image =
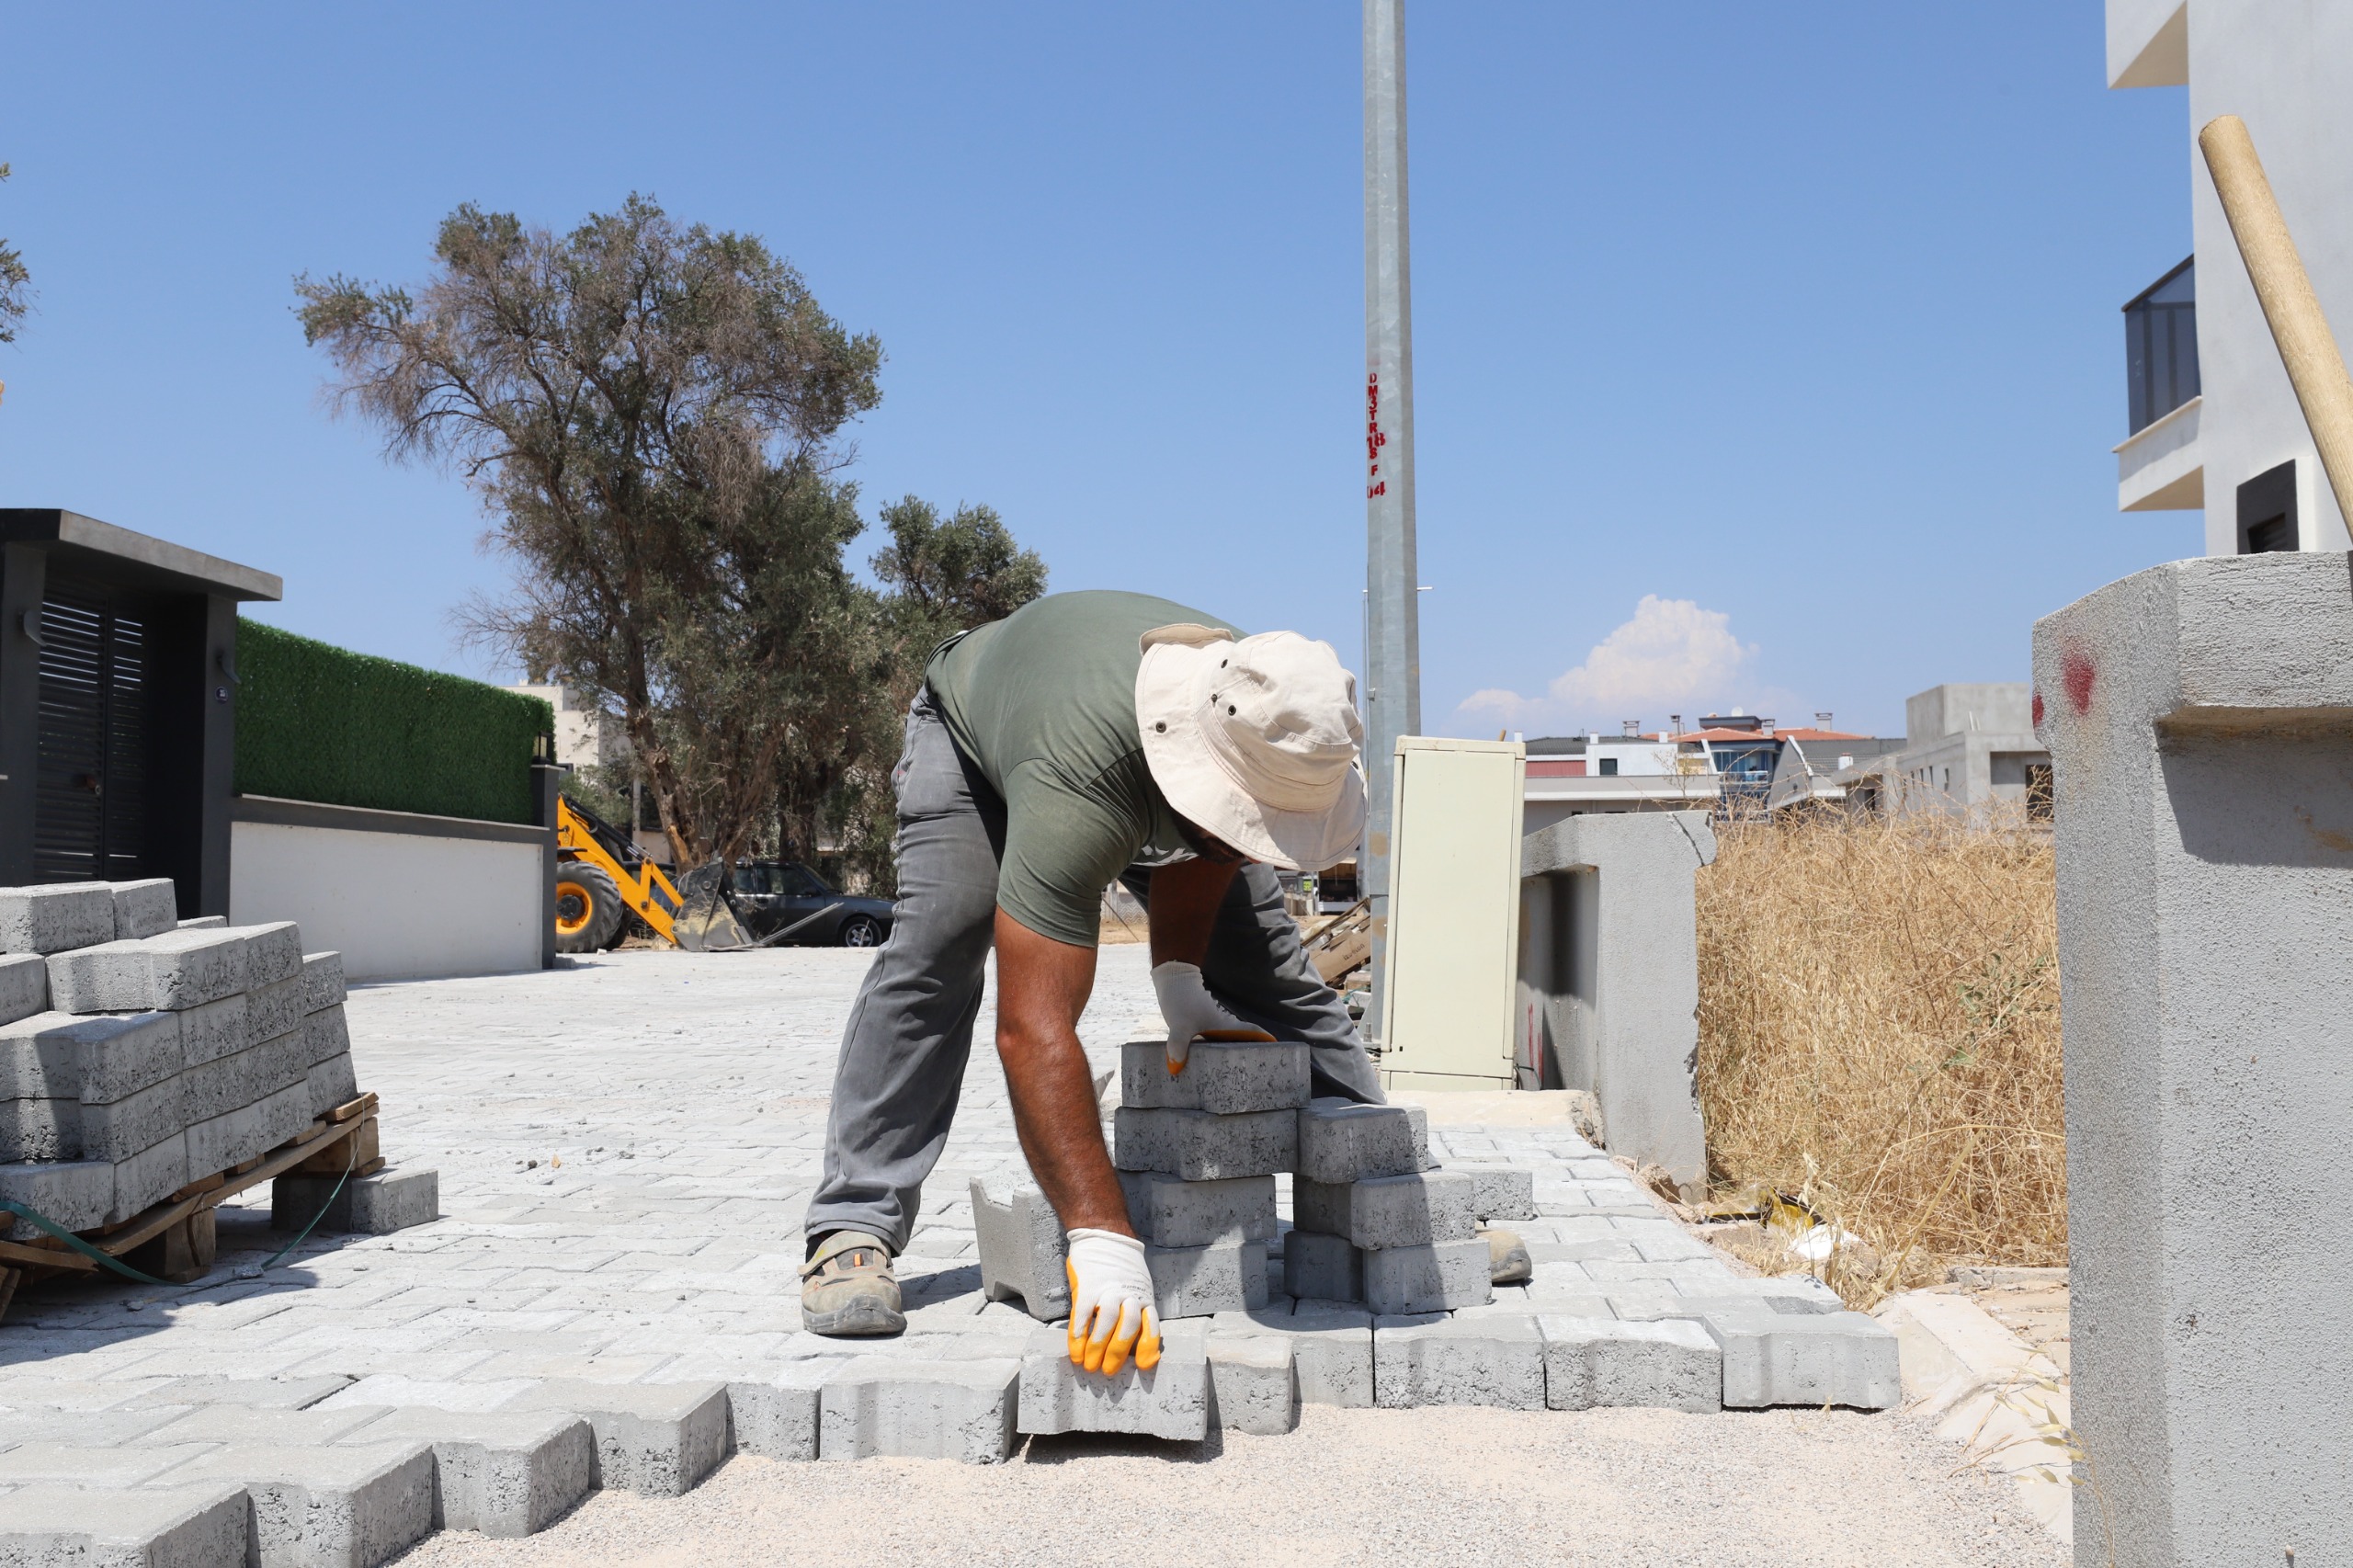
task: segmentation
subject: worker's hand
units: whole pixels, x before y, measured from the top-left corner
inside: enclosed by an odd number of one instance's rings
[[[1168,1030],[1165,1052],[1170,1074],[1181,1074],[1188,1060],[1191,1042],[1197,1038],[1216,1041],[1271,1041],[1275,1037],[1235,1017],[1208,992],[1199,967],[1190,963],[1171,960],[1155,966],[1151,972],[1161,1012]]]
[[[1112,1375],[1122,1369],[1131,1351],[1138,1369],[1148,1371],[1157,1364],[1161,1352],[1156,1307],[1143,1244],[1136,1239],[1108,1231],[1084,1228],[1069,1231],[1067,1268],[1072,1305],[1068,1334],[1069,1359],[1085,1369]]]

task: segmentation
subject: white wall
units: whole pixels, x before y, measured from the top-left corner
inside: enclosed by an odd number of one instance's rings
[[[2199,439],[2203,462],[2207,553],[2236,551],[2236,485],[2285,460],[2297,460],[2303,550],[2347,550],[2347,534],[2195,141],[2196,131],[2216,116],[2235,113],[2245,121],[2324,310],[2343,348],[2353,347],[2353,202],[2347,199],[2348,172],[2353,169],[2353,6],[2343,0],[2190,0],[2188,16],[2189,126],[2188,136],[2196,256],[2198,332],[2203,396]],[[2153,256],[2151,278],[2169,261]]]
[[[541,849],[531,844],[238,821],[232,824],[230,918],[233,925],[292,919],[301,925],[305,951],[339,950],[348,977],[359,981],[537,971],[541,958]]]

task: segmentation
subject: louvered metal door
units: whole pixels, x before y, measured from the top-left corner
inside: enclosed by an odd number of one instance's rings
[[[108,593],[52,581],[41,608],[38,788],[35,820],[35,875],[41,881],[131,880],[144,875],[149,670],[144,619]]]

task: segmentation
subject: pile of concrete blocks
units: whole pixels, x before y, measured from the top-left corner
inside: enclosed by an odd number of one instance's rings
[[[1361,1105],[1337,1098],[1309,1103],[1299,1114],[1299,1161],[1292,1192],[1294,1228],[1287,1240],[1284,1259],[1286,1290],[1295,1298],[1364,1304],[1380,1315],[1423,1314],[1485,1305],[1492,1300],[1488,1244],[1479,1232],[1479,1186],[1471,1173],[1438,1170],[1429,1156],[1427,1113],[1419,1107]]]
[[[0,1197],[24,1204],[71,1232],[120,1223],[199,1181],[252,1161],[305,1132],[315,1120],[359,1096],[342,1007],[343,982],[338,954],[303,955],[299,929],[290,922],[233,927],[218,917],[180,922],[172,881],[157,880],[0,888]],[[30,1233],[30,1221],[1,1214],[0,1235]]]

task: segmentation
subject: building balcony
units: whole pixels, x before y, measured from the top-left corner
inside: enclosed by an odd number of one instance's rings
[[[2202,459],[2199,442],[2200,398],[2193,397],[2114,448],[2118,460],[2120,511],[2137,511],[2200,508],[2204,506]]]
[[[2119,460],[2120,510],[2193,509],[2204,505],[2202,466],[2197,440],[2201,387],[2195,312],[2195,257],[2174,267],[2124,306],[2129,437],[2114,449]]]

